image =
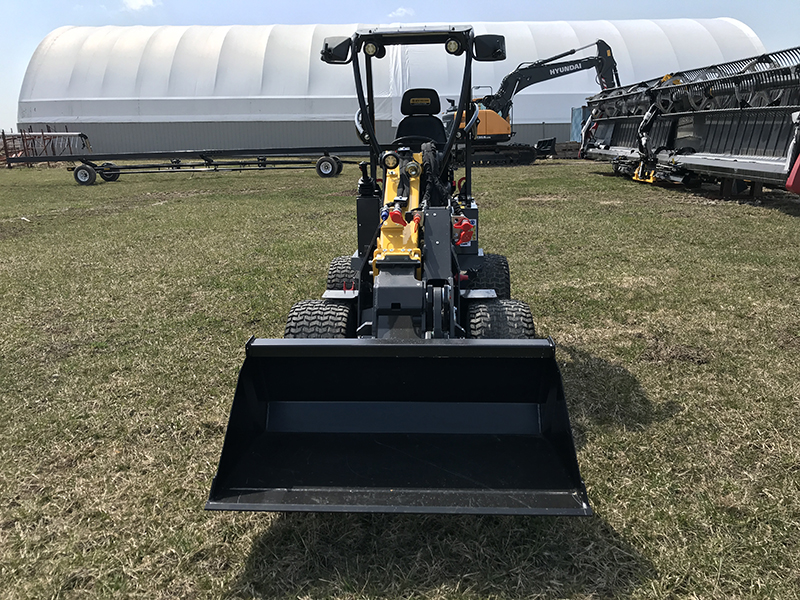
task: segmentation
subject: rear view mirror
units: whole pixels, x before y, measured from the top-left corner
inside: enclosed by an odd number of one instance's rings
[[[506,56],[505,41],[504,36],[491,34],[487,34],[474,37],[473,54],[475,60],[484,62],[505,60]]]
[[[338,36],[334,37],[328,37],[324,39],[323,48],[321,52],[321,59],[325,62],[331,64],[345,64],[349,62],[351,47],[351,38]]]

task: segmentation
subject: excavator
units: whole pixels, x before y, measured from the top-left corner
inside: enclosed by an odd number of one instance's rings
[[[496,93],[473,99],[479,110],[476,138],[472,148],[472,161],[476,165],[529,164],[535,160],[537,153],[535,146],[523,144],[506,144],[513,136],[511,117],[514,96],[525,88],[538,83],[592,68],[596,69],[598,85],[603,90],[620,85],[616,62],[610,46],[601,38],[594,43],[570,50],[545,59],[521,64],[503,79],[499,89]],[[558,62],[553,62],[593,46],[597,48],[596,56]],[[444,116],[446,127],[452,127],[455,111],[453,105]],[[463,118],[459,129],[464,129],[466,122]]]

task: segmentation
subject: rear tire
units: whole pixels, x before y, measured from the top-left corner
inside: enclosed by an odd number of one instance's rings
[[[330,264],[328,271],[326,289],[339,291],[348,290],[355,290],[359,289],[359,275],[351,266],[351,256],[340,256],[333,259]]]
[[[345,302],[338,302],[326,300],[304,300],[294,304],[289,313],[283,338],[304,338],[321,339],[336,338],[340,339],[355,337],[355,313],[353,304]]]
[[[337,177],[342,172],[343,168],[343,161],[337,156],[332,156],[332,157],[336,163],[337,167],[336,172]]]
[[[491,300],[471,301],[467,307],[467,334],[470,339],[529,339],[535,337],[535,328],[529,305],[521,301],[506,299],[489,299]]]
[[[510,299],[510,271],[507,258],[505,256],[494,254],[485,254],[483,265],[478,271],[476,276],[469,281],[467,289],[494,289],[498,299]]]

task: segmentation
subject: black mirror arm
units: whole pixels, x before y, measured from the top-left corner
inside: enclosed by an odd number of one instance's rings
[[[451,151],[455,142],[459,127],[467,106],[467,102],[470,101],[472,82],[471,78],[472,56],[472,52],[465,52],[465,61],[464,72],[462,80],[462,88],[459,97],[458,105],[451,130],[449,134],[443,154],[446,158]],[[439,179],[443,176],[445,169],[449,166],[449,161],[443,160],[440,166]],[[472,47],[473,35],[470,31],[468,43],[468,47]]]
[[[358,100],[362,115],[362,125],[369,137],[368,141],[372,152],[376,157],[380,155],[381,149],[377,141],[374,125],[370,116],[370,107],[368,106],[364,92],[360,66],[354,47],[352,61],[354,73],[355,85]]]

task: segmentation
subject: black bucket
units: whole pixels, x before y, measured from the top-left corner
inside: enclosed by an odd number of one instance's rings
[[[206,506],[208,510],[587,515],[593,514],[579,472],[553,340],[424,340],[399,343],[372,339],[252,339],[248,344],[235,395],[219,465]]]

